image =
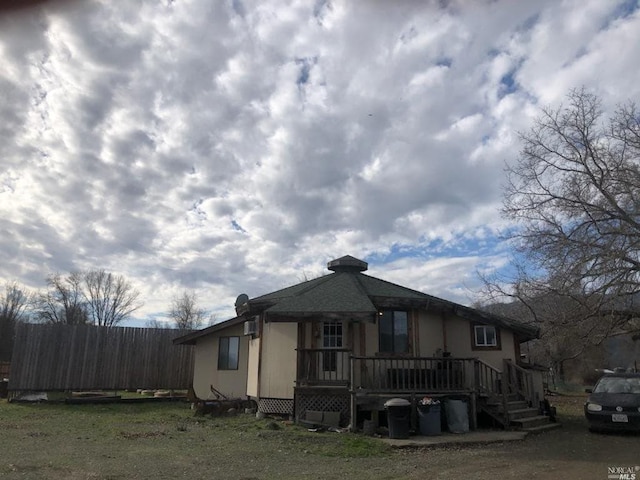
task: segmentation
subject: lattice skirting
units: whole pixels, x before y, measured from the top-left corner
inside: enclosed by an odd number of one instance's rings
[[[297,392],[295,396],[295,412],[296,420],[304,419],[307,410],[333,412],[340,412],[340,425],[344,427],[348,425],[350,421],[350,397],[348,393],[344,394],[310,393],[303,393]]]
[[[272,414],[282,414],[293,415],[294,403],[293,399],[262,398],[261,398],[258,402],[258,411],[263,413]]]

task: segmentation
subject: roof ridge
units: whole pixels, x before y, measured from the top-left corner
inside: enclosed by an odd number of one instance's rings
[[[308,285],[298,291],[292,295],[290,295],[294,297],[299,296],[326,282],[335,275],[338,273],[332,273],[330,274],[324,275],[315,279],[310,280]],[[313,284],[310,283],[313,282]]]
[[[365,277],[369,278],[376,281],[377,281],[400,288],[404,290],[419,294],[425,297],[432,298],[439,298],[425,293],[421,291],[417,290],[389,281],[376,277],[362,273],[359,274]]]

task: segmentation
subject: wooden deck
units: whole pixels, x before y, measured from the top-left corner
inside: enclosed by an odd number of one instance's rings
[[[298,373],[295,386],[342,386],[352,391],[378,393],[393,392],[422,393],[437,392],[441,393],[454,392],[473,392],[499,393],[501,372],[476,358],[426,357],[355,356],[347,349],[298,349]]]
[[[398,357],[378,356],[372,357],[356,356],[346,349],[298,349],[298,373],[296,383],[296,394],[308,398],[317,398],[316,405],[330,405],[333,397],[342,399],[337,407],[343,412],[343,418],[353,418],[360,411],[378,412],[384,410],[384,403],[391,398],[405,398],[415,406],[419,400],[426,396],[439,398],[448,397],[466,398],[470,406],[470,421],[474,428],[478,411],[485,411],[506,428],[511,424],[508,405],[515,398],[534,408],[539,403],[534,390],[531,372],[516,365],[507,359],[503,363],[503,370],[499,370],[476,358],[432,357]],[[348,415],[343,399],[349,396]],[[297,409],[305,409],[305,402],[300,402]]]

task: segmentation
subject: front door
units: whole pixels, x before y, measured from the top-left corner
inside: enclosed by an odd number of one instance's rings
[[[323,322],[322,327],[322,347],[323,349],[321,361],[321,378],[326,381],[343,381],[348,379],[348,366],[345,360],[345,353],[338,351],[344,348],[344,335],[342,322]]]

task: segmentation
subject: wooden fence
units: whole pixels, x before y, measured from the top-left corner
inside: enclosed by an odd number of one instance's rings
[[[21,323],[17,325],[8,387],[9,391],[41,391],[150,389],[162,388],[169,389],[186,389],[191,385],[193,376],[194,346],[172,345],[172,339],[190,332],[183,330],[65,325],[48,325]]]

